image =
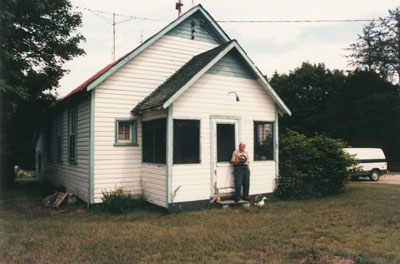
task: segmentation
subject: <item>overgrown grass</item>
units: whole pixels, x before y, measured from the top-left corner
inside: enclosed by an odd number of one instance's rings
[[[0,196],[0,263],[189,263],[300,263],[305,259],[310,263],[328,263],[338,256],[342,259],[352,259],[356,263],[400,263],[400,186],[359,182],[348,184],[344,193],[332,197],[314,200],[268,202],[261,208],[253,206],[248,210],[239,208],[223,210],[215,209],[169,215],[162,210],[152,209],[141,209],[122,215],[117,215],[94,209],[88,211],[84,205],[55,210],[42,207],[41,203],[43,196],[35,183],[26,183]]]

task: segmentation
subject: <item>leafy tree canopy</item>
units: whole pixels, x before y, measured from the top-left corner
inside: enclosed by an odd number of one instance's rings
[[[331,111],[334,107],[332,98],[336,98],[339,87],[343,86],[345,81],[345,76],[343,72],[336,70],[332,71],[326,68],[324,64],[311,64],[305,61],[301,66],[292,71],[288,75],[284,74],[282,75],[274,74],[269,82],[292,112],[292,117],[284,116],[281,121],[282,126],[302,133],[308,136],[312,136],[315,132],[336,131],[336,126],[331,121]]]
[[[335,122],[338,128],[338,136],[346,140],[354,147],[378,147],[383,148],[390,160],[400,160],[400,95],[397,86],[381,77],[372,70],[357,70],[348,74],[345,86],[341,87],[339,93],[340,97],[337,103],[335,114]]]
[[[83,49],[79,48],[78,44],[85,39],[81,34],[77,33],[77,29],[81,26],[81,17],[79,13],[73,13],[71,10],[71,5],[68,0],[3,0],[1,6],[0,12],[1,30],[1,44],[0,57],[2,64],[2,71],[0,88],[3,93],[11,93],[21,97],[28,98],[31,96],[36,96],[44,91],[52,90],[58,86],[58,81],[66,71],[62,66],[64,62],[69,60],[76,56],[84,54]],[[32,80],[40,84],[33,87],[29,84]]]
[[[321,133],[333,138],[345,139],[352,147],[382,147],[390,160],[400,160],[400,94],[397,86],[382,77],[373,70],[356,70],[346,75],[340,71],[326,69],[323,64],[313,65],[304,62],[301,67],[297,68],[288,75],[284,74],[280,75],[276,74],[271,78],[270,83],[292,112],[292,117],[284,116],[280,121],[280,127],[297,131],[311,137],[316,133]]]
[[[78,47],[79,43],[85,38],[77,31],[81,25],[81,14],[72,11],[72,6],[68,0],[1,0],[0,5],[0,108],[1,119],[0,126],[1,137],[0,142],[0,153],[2,157],[3,167],[16,162],[17,157],[27,164],[32,165],[33,157],[33,137],[35,128],[42,118],[42,114],[55,99],[51,92],[58,87],[59,80],[67,71],[62,67],[64,63],[76,56],[84,54],[84,50]],[[4,161],[5,152],[8,160],[13,159],[8,162]]]
[[[383,77],[395,82],[400,82],[400,8],[398,7],[392,10],[389,10],[389,16],[375,20],[365,26],[364,26],[362,34],[358,36],[358,40],[348,48],[352,53],[349,57],[352,65],[365,69],[372,69],[378,72]]]

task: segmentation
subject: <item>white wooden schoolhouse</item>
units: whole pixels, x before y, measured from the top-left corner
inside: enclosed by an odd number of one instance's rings
[[[182,15],[131,52],[104,68],[70,93],[51,108],[47,127],[43,127],[36,146],[37,174],[40,179],[46,179],[56,185],[61,185],[89,204],[100,203],[103,191],[114,190],[119,187],[134,195],[143,195],[147,201],[172,211],[207,207],[212,197],[228,195],[234,192],[233,171],[230,161],[233,150],[242,142],[246,143],[250,158],[250,196],[261,195],[273,192],[278,171],[278,116],[291,113],[238,43],[230,38],[202,6],[198,5]]]

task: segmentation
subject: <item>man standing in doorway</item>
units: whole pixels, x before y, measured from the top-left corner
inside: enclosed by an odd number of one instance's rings
[[[233,152],[231,162],[234,166],[235,189],[235,202],[237,202],[241,199],[241,195],[242,187],[243,185],[243,200],[249,201],[249,179],[250,175],[249,164],[249,156],[247,151],[245,151],[246,145],[243,141],[239,145],[239,149]]]

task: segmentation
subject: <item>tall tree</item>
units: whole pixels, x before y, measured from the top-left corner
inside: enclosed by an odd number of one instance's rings
[[[82,22],[80,13],[73,12],[69,0],[1,0],[0,5],[0,98],[1,102],[0,117],[0,127],[1,131],[0,148],[2,175],[5,175],[4,169],[17,163],[28,167],[32,167],[34,157],[33,138],[36,126],[40,123],[44,111],[55,99],[50,92],[57,88],[61,77],[66,73],[63,64],[74,57],[84,54],[84,50],[78,47],[79,43],[85,38],[77,31]]]
[[[292,117],[284,116],[280,121],[282,126],[299,132],[311,137],[316,133],[324,133],[332,137],[336,136],[337,127],[332,121],[332,117],[334,109],[332,98],[336,98],[339,87],[343,86],[345,81],[345,76],[342,72],[337,70],[331,71],[326,68],[324,64],[312,64],[304,62],[301,66],[292,71],[287,76],[286,74],[280,75],[276,74],[271,78],[270,83],[287,105],[292,112]]]
[[[335,70],[331,71],[325,68],[323,64],[313,65],[304,62],[301,67],[296,69],[288,75],[280,75],[276,74],[271,78],[270,83],[292,111],[292,117],[284,116],[280,121],[281,127],[301,132],[309,136],[315,133],[322,133],[334,138],[343,139],[354,147],[376,147],[383,148],[390,161],[400,161],[400,95],[397,86],[388,81],[373,70],[356,70],[345,75],[340,71]]]
[[[349,56],[351,65],[364,69],[372,69],[379,73],[383,77],[393,82],[400,83],[400,9],[399,7],[389,11],[389,16],[375,20],[364,26],[362,34],[358,36],[358,40],[347,49],[353,53]]]
[[[346,78],[346,84],[340,88],[339,95],[336,105],[336,122],[340,138],[344,139],[354,147],[376,147],[383,148],[390,161],[400,161],[400,95],[395,85],[381,77],[377,73],[372,70],[358,70],[350,72]]]

